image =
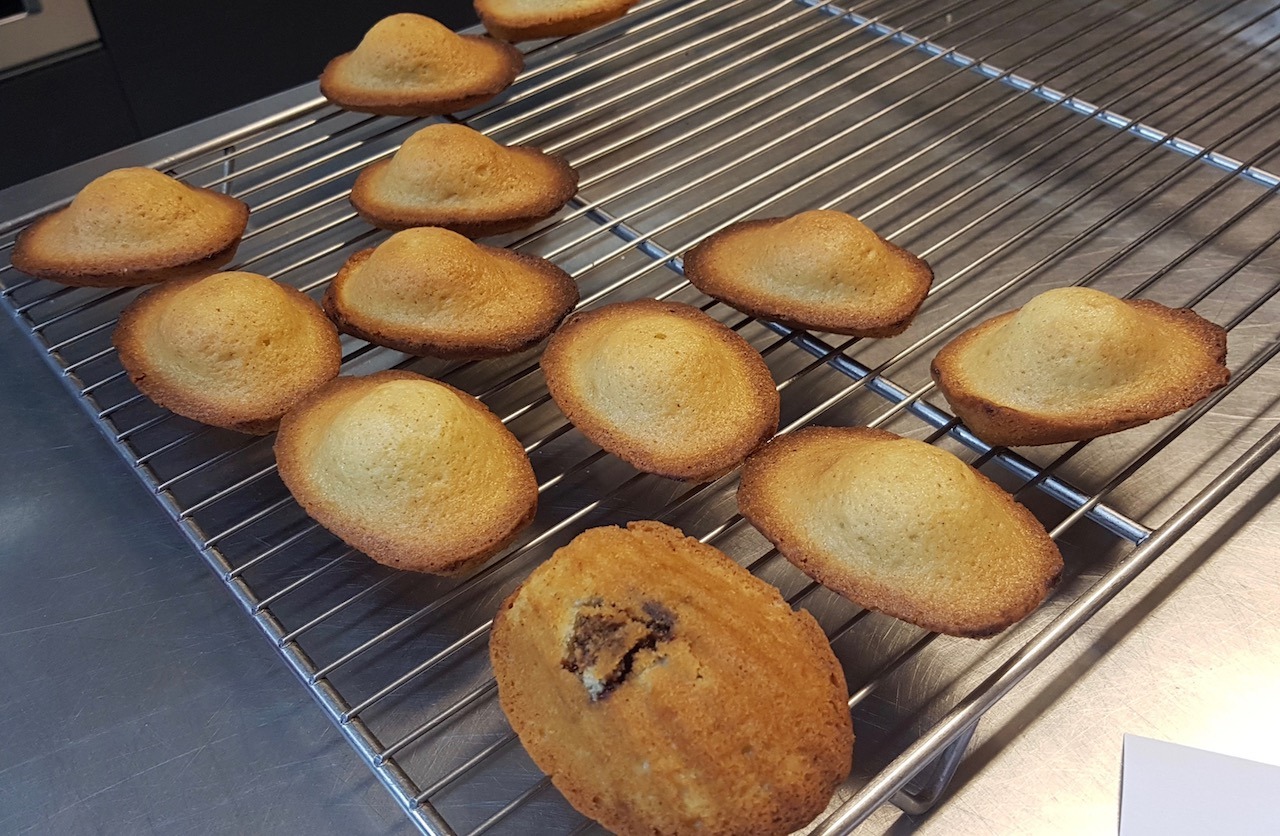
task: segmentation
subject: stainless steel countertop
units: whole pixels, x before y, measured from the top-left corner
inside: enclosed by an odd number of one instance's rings
[[[385,834],[415,831],[121,461],[99,436],[11,323],[0,324],[0,438],[0,671],[7,722],[0,726],[0,831],[8,833],[312,833]],[[1233,498],[1108,608],[988,716],[946,802],[918,821],[884,808],[864,828],[870,833],[1114,833],[1117,819],[1121,734],[1131,732],[1271,762],[1280,761],[1280,728],[1271,718],[1280,698],[1280,501],[1280,466],[1274,463],[1251,481],[1268,487],[1250,503]],[[1208,530],[1234,530],[1235,535],[1203,538]]]
[[[11,322],[0,323],[0,438],[0,679],[0,701],[9,720],[0,727],[0,833],[392,833],[412,831],[399,809],[354,754],[142,487],[104,442]]]
[[[411,832],[401,813],[115,453],[111,450],[11,321],[0,324],[0,347],[8,361],[0,372],[0,636],[0,665],[11,719],[0,730],[0,832],[165,832],[372,833]],[[1132,732],[1272,762],[1280,760],[1280,729],[1270,718],[1280,696],[1279,504],[1276,500],[1280,462],[1271,462],[987,715],[943,805],[918,819],[884,807],[863,827],[869,833],[1113,833],[1117,822],[1121,734]],[[42,195],[69,193],[99,172],[128,163],[147,162],[316,95],[312,84],[0,194],[5,217],[39,208]],[[1176,487],[1147,479],[1130,501],[1147,508]],[[1262,385],[1236,404],[1249,416],[1271,403],[1271,387]]]
[[[12,719],[0,727],[0,833],[305,833],[404,834],[416,832],[397,807],[175,528],[10,320],[0,321],[0,505],[0,701]],[[0,192],[4,216],[38,210],[45,196],[119,166],[150,161],[315,95],[314,85],[307,85]]]
[[[1245,488],[1262,491],[1249,500],[1241,492],[1230,499],[1094,619],[985,717],[947,797],[933,813],[916,822],[884,808],[865,826],[870,833],[989,834],[993,833],[1114,834],[1118,823],[1122,735],[1132,733],[1280,765],[1280,727],[1273,715],[1280,693],[1280,523],[1280,469],[1274,461]]]

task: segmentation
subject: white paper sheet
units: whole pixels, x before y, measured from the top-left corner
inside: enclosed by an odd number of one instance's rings
[[[1280,836],[1280,767],[1127,734],[1124,738],[1119,836],[1205,836],[1210,833],[1234,836]]]

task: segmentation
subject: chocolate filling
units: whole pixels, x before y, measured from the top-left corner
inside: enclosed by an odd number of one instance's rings
[[[562,666],[582,681],[593,702],[605,698],[624,682],[632,671],[637,655],[642,651],[655,649],[658,643],[671,639],[676,619],[672,612],[657,602],[644,602],[639,613],[629,608],[604,603],[597,598],[581,604],[568,640]]]

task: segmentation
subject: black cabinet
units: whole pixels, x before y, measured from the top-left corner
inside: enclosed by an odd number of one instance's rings
[[[145,136],[167,130],[318,77],[329,58],[354,48],[365,31],[380,18],[405,10],[429,15],[456,29],[476,22],[469,0],[363,0],[341,3],[310,0],[224,0],[220,2],[175,2],[171,0],[91,0],[97,24],[140,130]]]
[[[364,0],[345,3],[287,0],[256,2],[252,0],[90,0],[101,38],[101,46],[0,81],[0,188],[317,78],[329,58],[354,48],[366,30],[384,16],[404,10],[426,14],[457,30],[476,22],[470,0]]]
[[[142,138],[107,55],[101,47],[93,47],[70,56],[0,80],[0,189],[124,145]]]

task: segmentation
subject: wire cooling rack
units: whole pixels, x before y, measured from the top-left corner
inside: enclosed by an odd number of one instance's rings
[[[855,769],[814,832],[847,832],[889,800],[911,814],[927,810],[944,790],[982,713],[1279,447],[1277,389],[1277,167],[1280,115],[1278,6],[1254,2],[991,0],[825,3],[814,0],[671,0],[643,3],[623,20],[580,37],[532,47],[524,74],[501,99],[457,118],[507,144],[529,143],[566,156],[582,174],[580,196],[553,220],[498,242],[555,260],[579,281],[584,307],[644,296],[694,303],[742,334],[766,357],[783,399],[782,433],[810,423],[880,426],[947,447],[1002,483],[1044,521],[1066,556],[1066,580],[1041,610],[993,641],[942,637],[853,606],[793,570],[734,512],[735,475],[696,488],[636,472],[583,440],[549,401],[533,352],[483,363],[420,360],[344,337],[345,374],[409,367],[480,396],[525,444],[541,483],[538,518],[513,546],[464,581],[397,573],[357,555],[306,517],[276,477],[270,442],[197,425],[153,406],[130,385],[109,343],[115,317],[138,291],[74,289],[28,279],[10,268],[7,255],[26,216],[0,225],[3,304],[358,751],[421,829],[434,834],[590,830],[527,758],[499,710],[486,650],[489,621],[499,602],[539,562],[585,527],[642,518],[661,518],[726,551],[819,618],[846,670],[858,740]],[[928,360],[950,336],[1047,288],[1075,284],[1192,308],[1230,329],[1231,385],[1183,414],[1095,442],[1016,451],[989,448],[954,421],[928,378]],[[697,293],[683,280],[679,253],[730,222],[824,207],[846,210],[932,263],[937,280],[914,326],[894,340],[859,340],[798,331],[748,318]],[[358,170],[390,154],[423,121],[343,113],[318,99],[153,164],[192,183],[222,189],[249,202],[253,215],[236,263],[319,296],[345,257],[386,237],[357,220],[345,197]]]

